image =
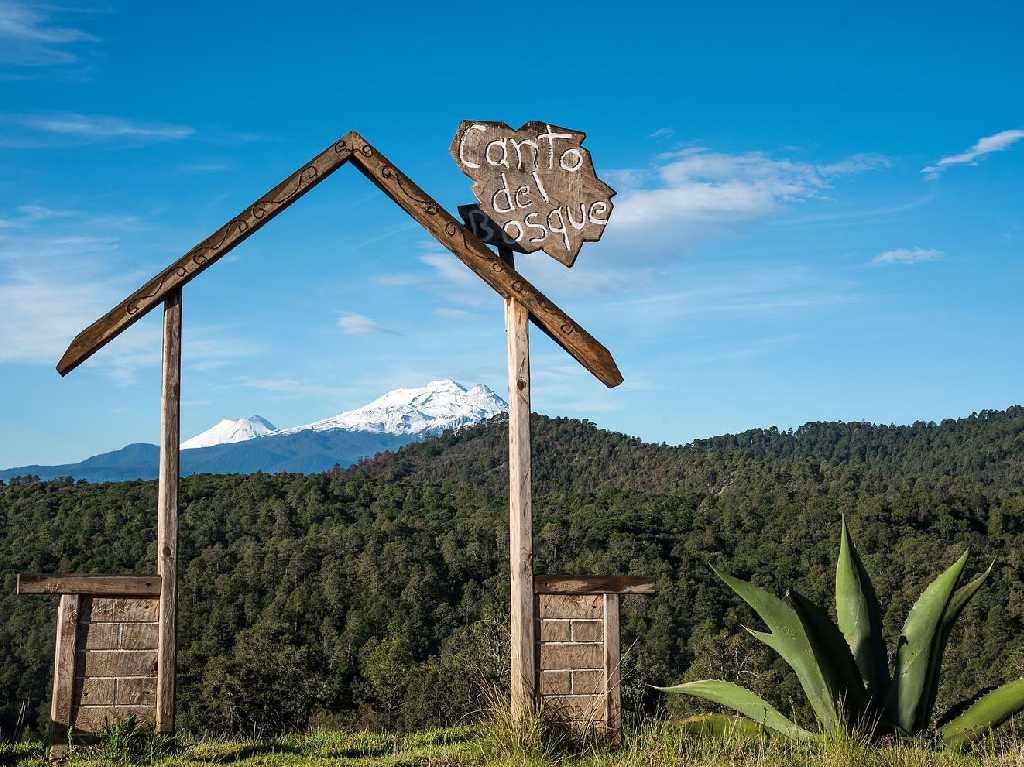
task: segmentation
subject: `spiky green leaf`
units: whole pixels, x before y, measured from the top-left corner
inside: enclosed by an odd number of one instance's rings
[[[882,701],[890,682],[887,655],[884,639],[881,607],[869,575],[849,534],[844,517],[842,522],[840,552],[836,570],[836,608],[838,624],[854,657],[869,694],[877,701]]]
[[[763,589],[745,581],[714,571],[742,599],[749,605],[771,629],[771,633],[752,631],[750,633],[776,651],[795,672],[822,727],[830,731],[838,729],[841,723],[834,691],[820,665],[802,621],[794,609],[782,600]]]
[[[857,722],[866,713],[867,699],[864,682],[845,638],[826,611],[792,588],[787,594],[787,601],[794,609],[802,621],[813,651],[834,699],[841,702],[842,712],[848,722]]]
[[[720,739],[755,740],[766,736],[767,730],[760,724],[746,717],[724,714],[706,714],[689,717],[679,722],[680,728],[686,732]]]
[[[936,637],[936,645],[933,649],[924,701],[919,711],[916,727],[920,731],[929,725],[934,709],[940,682],[943,657],[955,623],[969,602],[986,581],[994,566],[994,561],[984,572],[954,592],[944,612],[941,625]]]
[[[929,584],[910,611],[904,625],[897,652],[895,673],[888,701],[890,718],[908,733],[916,732],[920,714],[925,701],[932,655],[936,648],[938,633],[941,629],[943,616],[956,587],[968,555],[966,551],[956,562]]]
[[[947,745],[954,746],[969,742],[984,735],[990,730],[1000,725],[1010,717],[1024,709],[1024,678],[1004,685],[982,697],[965,711],[940,729],[940,734]]]
[[[684,694],[710,701],[730,708],[742,714],[755,722],[796,740],[810,740],[818,737],[809,731],[798,726],[758,695],[734,683],[718,680],[702,680],[658,689],[669,694]]]

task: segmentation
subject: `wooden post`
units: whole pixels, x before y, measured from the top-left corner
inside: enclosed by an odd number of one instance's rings
[[[164,312],[160,453],[158,489],[158,523],[157,527],[158,573],[161,577],[158,640],[158,662],[156,724],[160,732],[168,733],[174,731],[175,715],[177,526],[180,446],[180,381],[182,312],[180,287],[166,297]]]
[[[63,757],[67,747],[69,735],[73,724],[73,692],[75,672],[77,633],[80,599],[79,595],[65,594],[61,596],[58,612],[53,682],[51,701],[51,741],[50,758],[57,759]]]
[[[604,612],[605,616],[604,629],[604,659],[606,691],[605,725],[613,740],[618,743],[621,738],[621,695],[619,593],[604,593]]]
[[[530,424],[530,377],[528,332],[529,310],[513,296],[505,300],[505,317],[507,341],[509,400],[509,480],[511,607],[511,704],[513,721],[523,723],[533,707],[536,680],[535,645],[535,626],[533,580],[531,439]],[[500,248],[499,253],[510,265],[513,258],[511,250]]]

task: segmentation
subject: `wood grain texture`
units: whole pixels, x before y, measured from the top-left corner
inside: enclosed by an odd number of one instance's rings
[[[604,598],[605,604],[604,635],[603,650],[606,687],[604,720],[610,737],[617,743],[621,737],[621,696],[619,595],[616,593],[605,593]]]
[[[72,723],[72,715],[75,672],[75,665],[77,658],[77,630],[79,615],[80,596],[74,594],[63,594],[60,600],[58,611],[51,707],[51,758],[61,757],[66,750],[69,730]]]
[[[609,387],[617,386],[623,379],[612,356],[605,348],[510,265],[482,244],[471,232],[399,170],[383,155],[355,133],[351,161],[362,173],[416,220],[444,246],[504,298],[514,297],[527,308],[532,318],[584,367]]]
[[[505,299],[514,295],[530,311],[531,319],[582,365],[610,388],[616,386],[623,380],[611,353],[512,267],[505,264],[465,227],[355,132],[350,132],[199,244],[82,332],[73,340],[57,366],[58,372],[64,376],[156,306],[168,295],[203,271],[350,159],[360,171]]]
[[[75,594],[95,596],[158,596],[160,592],[160,576],[63,575],[55,576],[36,574],[18,574],[16,589],[17,594]]]
[[[599,241],[609,220],[615,191],[597,178],[589,151],[583,148],[585,133],[537,121],[526,122],[517,131],[501,121],[462,121],[450,145],[450,153],[460,170],[473,181],[472,190],[486,219],[495,223],[498,230],[525,252],[542,250],[568,267],[572,266],[584,242]]]
[[[656,592],[654,580],[650,578],[626,576],[535,576],[534,581],[534,591],[538,594],[652,594]]]
[[[180,288],[221,258],[349,160],[351,152],[348,134],[332,144],[226,223],[215,232],[147,282],[131,295],[83,331],[73,340],[57,365],[57,371],[64,376],[162,302],[171,292]]]
[[[509,491],[511,611],[511,695],[513,722],[524,722],[533,706],[536,675],[533,576],[531,437],[530,428],[530,370],[527,308],[515,298],[508,298],[505,305],[508,364],[509,408]]]
[[[160,459],[158,483],[157,535],[158,569],[161,580],[158,632],[158,667],[156,724],[160,733],[174,731],[175,709],[176,642],[176,581],[178,496],[180,465],[180,385],[182,318],[181,291],[179,287],[166,296],[164,314],[160,448]]]

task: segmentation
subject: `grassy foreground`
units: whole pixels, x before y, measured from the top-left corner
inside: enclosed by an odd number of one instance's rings
[[[719,739],[686,733],[670,723],[655,723],[627,733],[620,748],[573,738],[545,738],[546,745],[514,742],[499,730],[485,726],[449,728],[408,735],[379,733],[321,732],[253,742],[210,740],[174,745],[145,736],[115,735],[102,744],[73,752],[66,763],[71,767],[121,767],[143,764],[159,767],[193,767],[231,764],[246,767],[317,767],[323,765],[470,767],[560,767],[571,765],[598,767],[656,767],[672,765],[690,767],[903,767],[1024,767],[1024,742],[1019,731],[960,754],[919,741],[900,741],[874,746],[848,739],[801,745],[776,738],[757,740]],[[48,764],[41,744],[20,744],[12,746],[0,745],[0,764],[4,767],[41,767]]]

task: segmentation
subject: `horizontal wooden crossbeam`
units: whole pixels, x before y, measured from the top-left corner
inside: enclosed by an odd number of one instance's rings
[[[16,594],[38,594],[55,595],[72,594],[98,596],[141,597],[160,597],[161,576],[62,575],[56,576],[36,574],[17,574]]]
[[[218,260],[340,167],[349,161],[482,279],[504,298],[514,297],[529,309],[530,318],[582,365],[609,387],[617,386],[623,379],[609,351],[511,266],[486,247],[465,227],[356,132],[349,132],[146,283],[139,289],[83,331],[73,340],[57,365],[58,373],[65,375],[162,302],[173,291],[184,285]]]
[[[560,594],[564,595],[587,594],[652,594],[656,592],[654,579],[650,578],[627,576],[534,576],[534,593],[539,594]]]

